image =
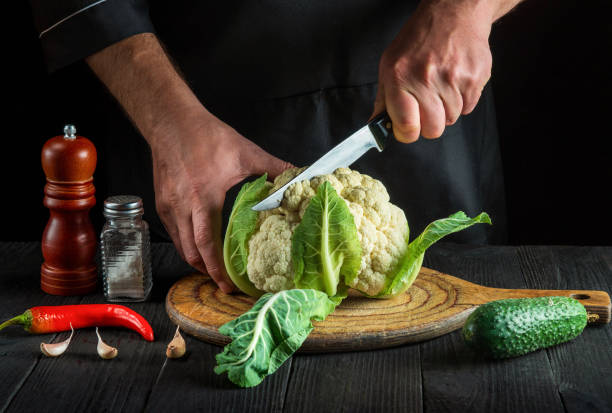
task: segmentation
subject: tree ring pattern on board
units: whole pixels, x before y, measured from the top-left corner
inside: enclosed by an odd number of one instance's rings
[[[300,352],[328,352],[362,350],[389,347],[433,338],[460,328],[474,306],[460,303],[460,286],[451,283],[454,278],[427,268],[422,268],[418,277],[406,293],[392,299],[373,299],[364,297],[352,292],[325,321],[313,323],[315,328],[301,348]],[[227,295],[221,292],[207,275],[193,274],[178,281],[169,291],[166,300],[166,309],[171,319],[187,333],[205,341],[219,345],[226,345],[230,340],[217,332],[220,326],[246,312],[257,300],[242,294]]]

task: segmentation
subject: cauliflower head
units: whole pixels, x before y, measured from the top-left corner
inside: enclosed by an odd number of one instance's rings
[[[347,168],[339,168],[331,174],[320,176],[291,185],[285,192],[281,205],[277,208],[259,213],[255,230],[248,241],[248,252],[246,271],[249,279],[259,291],[274,292],[294,288],[293,273],[293,265],[291,261],[291,238],[296,227],[301,222],[307,207],[322,183],[329,182],[336,192],[346,203],[353,217],[361,249],[361,261],[358,275],[347,285],[368,295],[375,296],[384,288],[387,275],[396,265],[407,249],[409,232],[407,220],[403,211],[391,203],[387,190],[381,182],[369,176]],[[275,179],[272,191],[276,190],[292,179],[305,168],[293,168],[284,172]]]

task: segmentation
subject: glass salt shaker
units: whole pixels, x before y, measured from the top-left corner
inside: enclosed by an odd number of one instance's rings
[[[144,211],[142,201],[140,197],[129,195],[110,196],[105,200],[103,214],[107,218],[101,234],[101,258],[104,294],[107,301],[118,302],[134,302],[145,301],[148,297],[152,287],[152,279],[150,257],[150,236],[147,222],[141,219]]]

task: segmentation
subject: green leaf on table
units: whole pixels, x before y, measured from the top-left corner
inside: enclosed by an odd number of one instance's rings
[[[323,292],[310,289],[294,289],[282,291],[274,294],[269,293],[262,296],[249,311],[220,327],[218,332],[232,338],[232,342],[226,346],[223,351],[216,356],[217,364],[215,371],[218,375],[227,372],[229,380],[242,387],[251,387],[257,385],[268,375],[276,371],[302,344],[313,328],[311,320],[321,321],[334,310],[339,301],[333,301]]]
[[[299,288],[310,288],[325,292],[331,297],[336,295],[338,291],[338,286],[341,280],[354,278],[359,271],[361,259],[361,247],[353,217],[345,201],[336,192],[330,183],[326,181],[319,186],[316,194],[310,201],[301,222],[296,228],[292,237],[291,254],[294,270],[294,283]]]
[[[447,218],[437,220],[429,224],[422,233],[409,244],[406,253],[399,261],[396,267],[389,275],[387,281],[387,285],[377,297],[385,297],[394,296],[407,290],[416,278],[420,270],[423,260],[425,251],[433,244],[445,236],[462,230],[479,223],[486,223],[491,224],[490,217],[484,212],[473,218],[469,218],[464,212],[460,211],[451,215]]]
[[[246,270],[247,266],[248,248],[248,241],[256,228],[258,212],[250,209],[256,204],[266,197],[272,184],[266,182],[267,174],[264,175],[252,182],[245,183],[241,189],[235,200],[229,220],[225,236],[223,248],[224,261],[228,274],[235,285],[241,290],[247,294],[253,296],[260,296],[263,292],[257,289],[248,278]]]

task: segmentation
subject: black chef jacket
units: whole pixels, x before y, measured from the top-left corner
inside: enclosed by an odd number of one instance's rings
[[[146,32],[155,32],[196,94],[208,110],[271,153],[296,165],[307,165],[366,122],[371,112],[376,92],[379,57],[418,3],[405,0],[293,1],[272,0],[211,2],[205,1],[86,0],[31,0],[32,10],[49,69],[54,71],[79,60],[115,42],[135,34]],[[505,240],[505,209],[502,172],[491,87],[487,86],[477,107],[470,115],[463,116],[437,140],[421,139],[412,145],[392,141],[382,154],[372,150],[351,167],[383,181],[393,201],[405,211],[414,237],[430,222],[460,210],[471,216],[485,210],[491,215],[494,226],[478,225],[451,237],[455,242],[498,243]],[[105,129],[108,158],[109,188],[112,193],[130,193],[142,195],[153,233],[166,234],[152,207],[154,203],[151,164],[147,145],[126,120],[115,115],[99,114],[107,117]],[[233,192],[226,201],[226,209],[231,207]]]

